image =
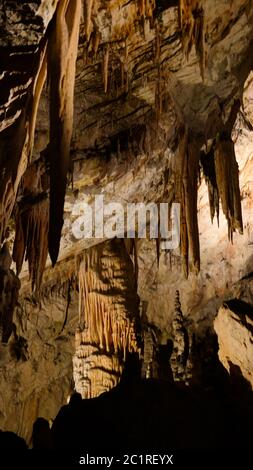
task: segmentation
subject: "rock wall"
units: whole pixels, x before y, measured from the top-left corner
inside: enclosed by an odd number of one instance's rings
[[[217,317],[215,318],[214,327],[218,336],[219,344],[219,359],[227,370],[233,379],[240,380],[240,376],[244,377],[245,381],[249,383],[253,390],[253,369],[252,352],[253,314],[253,310],[252,306],[240,300],[236,299],[227,302],[220,308]]]
[[[43,417],[49,421],[54,419],[60,407],[66,404],[68,396],[72,393],[73,389],[72,359],[75,348],[75,339],[74,334],[78,320],[78,297],[68,282],[62,286],[58,284],[44,294],[39,301],[32,297],[21,296],[13,318],[14,330],[7,344],[0,344],[0,369],[1,373],[0,390],[0,429],[15,432],[31,444],[32,431],[33,425],[37,417]]]
[[[158,253],[155,241],[139,240],[135,252],[135,267],[138,272],[138,295],[147,305],[147,322],[160,332],[159,342],[163,344],[173,335],[171,325],[174,309],[175,291],[179,290],[186,326],[201,335],[206,333],[225,297],[231,297],[234,283],[252,272],[252,126],[252,66],[253,16],[252,3],[245,0],[208,0],[197,3],[148,1],[82,1],[84,9],[80,29],[74,103],[74,132],[70,150],[72,183],[67,186],[59,261],[53,270],[48,259],[40,299],[31,294],[28,270],[26,263],[20,273],[21,285],[19,304],[14,313],[9,343],[0,345],[0,396],[1,404],[0,427],[16,432],[30,442],[33,422],[39,415],[52,420],[72,388],[72,358],[75,350],[74,364],[76,387],[85,396],[93,396],[117,383],[122,371],[125,351],[136,349],[135,339],[128,341],[128,334],[138,310],[136,291],[128,261],[112,256],[112,266],[101,266],[101,246],[88,267],[82,264],[81,315],[85,325],[75,334],[78,323],[78,295],[76,291],[77,266],[76,259],[95,241],[75,239],[72,226],[83,211],[83,203],[93,204],[95,195],[103,191],[106,201],[129,202],[172,201],[175,194],[175,171],[181,144],[187,138],[187,144],[180,156],[187,160],[186,183],[180,186],[189,196],[182,199],[185,205],[194,201],[193,219],[188,217],[190,228],[195,221],[193,238],[200,237],[200,261],[197,244],[192,243],[193,265],[202,267],[199,274],[190,273],[187,281],[182,270],[180,251]],[[45,41],[58,1],[19,2],[7,0],[0,5],[1,28],[0,33],[0,243],[6,238],[13,242],[15,228],[13,208],[22,195],[26,179],[34,162],[42,158],[45,166],[45,177],[49,177],[48,160],[50,97],[46,88],[42,89],[45,76]],[[244,235],[234,234],[233,245],[227,240],[227,218],[220,213],[219,227],[211,224],[207,185],[204,180],[198,185],[198,152],[209,149],[227,129],[227,123],[233,127],[232,140],[229,132],[230,158],[234,147],[239,169]],[[223,340],[220,355],[226,367],[229,360],[237,364],[250,381],[250,364],[243,366]],[[117,354],[118,332],[114,332],[118,315],[123,321],[120,360]],[[191,182],[189,150],[194,142],[198,149],[194,156],[194,178]],[[250,336],[240,323],[237,341]],[[27,237],[37,243],[47,236],[46,223],[41,237]],[[239,315],[226,314],[229,329]],[[114,344],[108,344],[109,328],[116,334]],[[2,322],[5,299],[2,294],[0,309]],[[54,169],[54,190],[57,194],[57,169]],[[105,328],[103,313],[110,310]],[[70,128],[69,124],[66,150],[70,145]],[[234,114],[234,103],[243,101]],[[28,184],[33,190],[37,178]],[[16,279],[8,265],[8,275]],[[62,206],[57,216],[62,219]],[[95,381],[94,392],[89,383]],[[247,347],[241,358],[247,356]],[[65,177],[69,154],[66,158]],[[110,250],[105,257],[111,257]],[[33,236],[33,223],[30,227]]]

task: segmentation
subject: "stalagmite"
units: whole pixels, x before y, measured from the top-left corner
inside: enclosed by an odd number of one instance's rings
[[[158,341],[157,340],[157,336],[154,328],[149,325],[144,325],[143,332],[143,357],[141,374],[143,378],[156,378],[156,371],[154,365],[154,361],[157,348]]]
[[[74,360],[74,375],[77,389],[84,397],[97,395],[115,385],[121,376],[125,361],[129,353],[136,353],[138,349],[137,338],[138,300],[133,272],[133,266],[125,248],[123,240],[113,240],[87,250],[80,266],[79,279],[79,294],[80,322],[83,326],[82,331],[78,330],[76,340],[78,344]]]
[[[175,308],[173,317],[172,322],[172,329],[173,349],[172,354],[170,360],[171,367],[173,375],[174,381],[179,382],[185,382],[187,374],[187,363],[189,356],[189,336],[184,324],[185,323],[181,308],[180,298],[179,291],[176,291],[175,302]]]
[[[70,146],[72,134],[73,120],[73,107],[75,76],[77,54],[79,37],[79,31],[81,12],[81,0],[62,0],[57,9],[54,27],[50,38],[49,53],[50,93],[50,145],[49,149],[50,155],[50,214],[49,237],[49,251],[53,266],[56,262],[58,257],[63,219],[64,200],[67,180],[67,176],[70,166]]]

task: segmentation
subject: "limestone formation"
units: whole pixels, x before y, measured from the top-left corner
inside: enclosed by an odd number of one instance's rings
[[[179,382],[185,382],[187,375],[186,371],[187,369],[187,363],[189,356],[189,338],[187,330],[185,327],[183,314],[182,313],[180,299],[179,295],[179,291],[177,291],[175,301],[175,308],[174,315],[172,321],[172,331],[173,349],[172,354],[170,360],[171,367],[174,379],[174,381]]]
[[[127,252],[123,240],[114,240],[104,243],[85,251],[83,260],[80,265],[79,278],[79,321],[80,327],[76,333],[76,350],[73,362],[75,386],[77,391],[85,398],[90,398],[98,395],[116,385],[120,379],[125,362],[129,353],[138,352],[138,343],[137,339],[138,327],[138,298],[135,288],[134,269],[130,258]]]
[[[74,332],[78,323],[78,296],[73,288],[69,297],[69,282],[62,284],[58,278],[58,283],[41,293],[40,302],[32,296],[20,293],[18,305],[14,311],[12,321],[14,325],[14,330],[7,344],[0,344],[0,367],[1,371],[0,390],[0,429],[14,432],[25,439],[29,446],[31,443],[33,425],[38,417],[53,421],[60,407],[67,403],[67,398],[73,391],[73,377],[72,358],[75,350],[74,339]],[[27,292],[30,293],[30,285]]]
[[[49,251],[53,266],[56,262],[58,257],[63,219],[64,202],[67,182],[67,175],[70,169],[70,147],[72,135],[74,110],[73,108],[77,53],[78,53],[79,32],[81,16],[81,0],[61,0],[58,4],[55,20],[49,40],[49,49],[48,53],[49,59],[50,104],[50,143],[49,147],[50,161],[50,210],[49,233]]]
[[[225,298],[233,298],[237,289],[239,298],[253,304],[251,284],[253,233],[252,212],[253,98],[253,3],[248,0],[43,0],[30,1],[6,0],[0,2],[0,405],[0,428],[18,433],[30,446],[33,423],[40,417],[52,421],[74,387],[85,397],[94,397],[114,387],[127,370],[128,357],[142,346],[143,377],[160,378],[155,358],[161,359],[162,377],[168,380],[169,358],[173,341],[171,364],[175,382],[192,385],[196,377],[195,360],[204,361],[209,348],[199,351],[208,333],[213,330],[213,321]],[[127,203],[168,203],[168,215],[173,201],[181,203],[180,246],[172,251],[163,248],[163,238],[126,240],[128,255],[122,240],[106,240],[102,230],[100,239],[82,237],[82,231],[89,222],[89,210],[94,211],[97,194],[104,196],[104,203],[120,203],[125,210]],[[232,376],[237,371],[251,384],[251,315],[248,307],[244,313],[227,302],[214,322],[219,336],[221,360]],[[147,305],[146,324],[141,333],[138,322],[138,298]],[[173,299],[178,289],[183,307],[183,315],[178,299],[174,308]],[[177,400],[179,386],[167,384]],[[210,341],[217,367],[216,342]],[[134,434],[139,432],[134,420],[129,425]],[[146,387],[156,387],[156,380],[149,380]],[[200,372],[198,387],[205,387]],[[13,273],[12,258],[16,264],[17,275]],[[219,227],[211,223],[217,215]],[[106,214],[106,223],[115,216]],[[149,417],[145,407],[144,424]],[[152,426],[161,426],[158,419]]]
[[[157,338],[156,334],[154,330],[151,326],[145,325],[147,326],[143,326],[143,352],[142,375],[143,378],[157,378],[156,362],[155,364],[156,357],[157,345]]]

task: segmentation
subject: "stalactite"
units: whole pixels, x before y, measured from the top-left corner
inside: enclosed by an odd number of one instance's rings
[[[34,138],[36,121],[39,104],[42,91],[46,80],[47,74],[47,60],[48,44],[46,43],[42,51],[40,61],[38,73],[35,79],[33,89],[32,105],[31,112],[31,117],[29,120],[29,142],[28,161],[32,161],[31,160],[33,149]]]
[[[161,50],[161,42],[160,29],[158,20],[156,20],[156,26],[155,43],[155,62],[158,64],[160,64]]]
[[[215,169],[218,189],[223,212],[227,220],[228,226],[228,237],[232,242],[233,234],[237,229],[240,233],[243,233],[241,206],[239,180],[239,171],[234,150],[234,145],[230,137],[227,133],[223,133],[217,140],[215,147]]]
[[[156,5],[156,1],[154,0],[137,0],[137,4],[138,14],[141,18],[143,22],[146,18],[151,19],[153,18],[153,13],[155,9]]]
[[[185,196],[184,189],[182,186],[181,204],[180,209],[180,246],[182,265],[183,271],[186,278],[188,278],[189,272],[189,243],[188,236],[186,219],[185,202]]]
[[[146,0],[146,4],[145,9],[146,17],[150,19],[151,21],[153,18],[153,14],[156,7],[156,0]]]
[[[156,25],[155,46],[155,62],[157,69],[157,77],[155,91],[155,101],[156,119],[156,123],[158,128],[160,118],[162,113],[163,95],[164,90],[163,89],[162,84],[161,67],[160,63],[161,49],[161,43],[160,30],[159,23],[160,22],[156,21]]]
[[[188,237],[186,221],[185,208],[185,196],[183,183],[182,178],[184,168],[185,156],[187,150],[188,138],[188,133],[186,129],[180,128],[178,132],[179,138],[179,143],[178,152],[176,160],[176,167],[174,168],[175,182],[175,201],[180,203],[180,246],[182,265],[183,271],[186,278],[188,277],[189,267],[188,244]]]
[[[10,165],[6,172],[4,179],[1,183],[0,192],[0,243],[5,239],[5,231],[14,206],[19,184],[22,177],[32,156],[34,140],[34,136],[37,113],[41,94],[46,77],[47,69],[47,43],[45,42],[40,53],[34,78],[28,97],[26,105],[19,119],[14,124],[12,128],[12,134],[10,143],[6,146],[7,156],[9,152],[9,160],[6,164]],[[15,163],[12,162],[17,162],[17,166]]]
[[[134,238],[134,261],[135,273],[136,285],[136,289],[138,286],[138,274],[139,270],[138,257],[138,239],[136,238]]]
[[[109,63],[109,46],[107,46],[104,51],[103,60],[103,72],[104,90],[106,94],[108,90],[108,81]]]
[[[197,55],[199,60],[201,76],[203,81],[204,81],[205,75],[205,36],[204,12],[203,8],[195,9],[194,16],[195,21],[194,26],[194,41]]]
[[[199,61],[202,80],[204,80],[205,68],[205,19],[204,10],[201,4],[201,0],[193,0],[189,2],[189,0],[180,0],[179,5],[179,14],[180,26],[182,34],[182,41],[183,51],[187,58],[188,59],[190,53],[193,45],[195,45],[196,53],[198,57]]]
[[[19,207],[16,219],[16,231],[13,252],[13,260],[16,262],[17,274],[19,274],[21,270],[24,258],[28,260],[28,264],[32,288],[33,291],[39,292],[48,254],[48,233],[49,211],[49,203],[47,198],[31,203],[24,203]]]
[[[229,117],[225,125],[224,125],[221,119],[219,124],[222,128],[221,132],[217,134],[216,139],[208,153],[201,152],[201,161],[203,172],[208,188],[210,212],[212,222],[216,212],[219,223],[219,201],[221,200],[222,209],[227,220],[228,226],[228,237],[232,242],[233,234],[237,229],[241,234],[243,230],[241,208],[238,165],[236,160],[233,141],[231,139],[231,134],[240,106],[240,100],[235,100],[231,109]]]
[[[64,200],[67,181],[67,175],[70,165],[69,158],[73,124],[73,106],[76,62],[79,37],[79,31],[81,12],[81,0],[62,0],[57,9],[54,27],[50,38],[49,59],[50,85],[50,145],[49,149],[50,155],[50,214],[49,237],[49,251],[53,266],[56,262],[58,257],[63,219]]]
[[[188,130],[182,127],[179,131],[179,148],[176,163],[176,168],[174,168],[175,176],[175,200],[181,204],[180,225],[180,235],[181,241],[180,246],[183,270],[186,277],[188,277],[189,267],[197,274],[200,268],[200,255],[197,210],[197,196],[198,186],[199,164],[199,148],[192,143],[189,138]]]
[[[138,257],[138,240],[137,238],[133,238],[127,239],[127,237],[124,241],[125,247],[128,254],[133,256],[134,267],[135,273],[136,287],[138,287],[138,274],[139,270]]]
[[[185,210],[187,231],[189,242],[189,251],[191,256],[192,270],[197,273],[200,271],[200,258],[199,235],[198,227],[197,208],[198,179],[199,171],[199,148],[192,142],[188,142],[188,149],[187,149],[185,166],[183,176],[184,193],[185,203]]]
[[[160,233],[160,212],[159,210],[158,217],[158,235],[156,239],[156,255],[157,263],[157,267],[159,270],[160,253],[161,236]]]
[[[84,10],[85,26],[85,30],[87,41],[89,41],[91,35],[92,27],[92,11],[94,4],[94,0],[84,0]]]
[[[201,152],[200,159],[202,167],[205,180],[207,185],[208,191],[209,203],[210,211],[210,215],[212,223],[216,213],[218,225],[219,225],[219,192],[218,190],[215,169],[214,154],[214,150],[213,145],[210,150],[207,154],[205,152]]]
[[[145,0],[137,0],[138,7],[138,11],[141,18],[145,18],[146,10],[146,4]]]
[[[92,49],[94,58],[96,58],[100,42],[101,36],[100,38],[100,33],[98,29],[95,29],[94,36],[93,34]]]

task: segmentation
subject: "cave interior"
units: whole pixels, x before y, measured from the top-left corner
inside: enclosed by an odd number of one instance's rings
[[[253,416],[253,11],[252,0],[13,0],[0,0],[0,449],[82,450],[95,456],[119,453],[192,450],[230,450],[250,448]]]

